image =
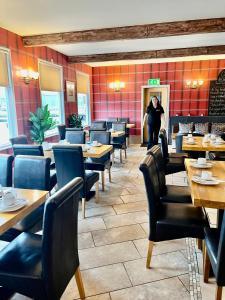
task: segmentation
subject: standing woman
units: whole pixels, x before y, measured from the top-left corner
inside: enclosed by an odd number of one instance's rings
[[[144,117],[144,125],[148,117],[148,144],[147,149],[150,149],[153,145],[157,145],[158,143],[158,139],[159,131],[161,126],[161,122],[162,118],[164,121],[164,110],[160,103],[158,98],[156,97],[158,96],[153,96],[151,99],[146,111],[146,113]]]

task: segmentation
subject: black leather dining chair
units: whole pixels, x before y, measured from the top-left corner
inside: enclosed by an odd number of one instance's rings
[[[50,158],[47,158],[35,156],[20,156],[16,156],[14,166],[14,188],[27,189],[51,191],[50,174]],[[44,207],[44,205],[41,205],[17,224],[2,235],[0,236],[0,240],[11,241],[17,236],[23,232],[36,232],[42,229],[42,222]]]
[[[33,145],[29,144],[25,145],[20,144],[16,145],[18,144],[14,145],[13,144],[13,148],[14,156],[20,155],[24,155],[39,156],[44,157],[44,153],[43,148],[41,145]],[[54,162],[51,162],[50,167],[50,189],[53,189],[57,183],[57,179],[56,175],[55,164]]]
[[[122,163],[122,150],[124,150],[125,156],[126,159],[127,157],[127,151],[126,153],[127,148],[126,141],[126,135],[124,134],[123,136],[119,137],[112,137],[112,139],[111,144],[112,144],[114,149],[119,149],[120,151],[120,163]],[[112,123],[112,129],[115,131],[123,131],[125,134],[126,130],[126,123],[122,123],[118,122],[116,123]]]
[[[85,294],[79,267],[78,244],[77,240],[78,224],[78,215],[79,193],[82,188],[83,182],[81,178],[75,178],[46,201],[43,220],[43,236],[31,233],[23,233],[15,239],[0,251],[0,285],[13,291],[34,299],[41,300],[59,300],[74,274],[76,279],[81,300],[85,298]]]
[[[107,169],[109,173],[109,182],[111,182],[111,169],[112,163],[110,159],[110,152],[99,158],[90,158],[86,159],[85,164],[85,169],[88,170],[100,171],[101,173],[102,189],[104,192],[105,180],[105,169]],[[96,141],[104,145],[110,145],[111,138],[111,134],[110,132],[102,131],[91,131],[90,136],[90,140],[91,142]]]
[[[99,175],[97,172],[85,171],[83,154],[82,147],[78,146],[68,145],[54,145],[53,150],[55,159],[57,176],[58,184],[58,188],[62,188],[65,185],[70,181],[76,177],[80,177],[83,178],[84,184],[83,188],[81,192],[82,204],[82,215],[85,219],[85,204],[86,200],[88,200],[90,196],[90,191],[94,184],[95,185],[96,191],[96,202],[98,202]]]
[[[217,228],[205,228],[205,236],[204,271],[204,282],[208,284],[208,280],[210,271],[210,264],[212,267],[212,269],[215,276],[217,286],[216,291],[216,295],[215,300],[222,300],[222,290],[225,285],[225,271],[224,273],[225,267],[225,214],[223,214],[223,218],[222,225],[221,229]]]
[[[130,128],[127,128],[126,126],[125,134],[126,132],[127,143],[127,147],[129,145],[130,141],[129,142],[130,136]],[[131,121],[130,120],[129,118],[124,118],[126,117],[122,118],[124,117],[120,118],[118,118],[118,122],[122,122],[127,124]]]
[[[165,161],[166,171],[165,169],[166,174],[171,174],[176,173],[181,171],[185,171],[184,158],[188,156],[184,154],[181,155],[177,154],[169,154],[168,148],[168,144],[167,137],[165,129],[161,129],[159,133],[159,137],[161,142],[161,149],[164,161]]]
[[[61,124],[57,126],[60,140],[65,140],[66,126],[65,124]]]
[[[13,163],[14,157],[11,155],[4,154],[0,154],[0,185],[3,187],[11,187],[12,185],[12,175]]]
[[[169,185],[166,184],[165,167],[165,163],[162,154],[160,147],[161,146],[155,145],[150,149],[148,150],[147,155],[152,155],[154,159],[156,167],[159,183],[160,193],[160,197],[163,202],[182,203],[192,203],[192,201],[189,187],[185,186]]]
[[[85,144],[85,142],[86,132],[84,131],[70,131],[66,130],[66,141],[72,144]]]
[[[19,135],[19,136],[12,138],[10,138],[10,141],[12,145],[17,144],[28,144],[28,139],[26,135]]]
[[[91,123],[90,130],[91,131],[105,131],[106,129],[106,121],[94,121]]]
[[[153,156],[147,154],[140,165],[140,170],[143,174],[147,196],[149,209],[149,244],[146,264],[146,268],[150,268],[150,265],[153,248],[153,243],[163,241],[190,237],[200,239],[204,239],[204,227],[209,227],[208,221],[202,209],[198,207],[194,207],[190,204],[178,203],[165,203],[160,200],[160,189],[156,167]]]

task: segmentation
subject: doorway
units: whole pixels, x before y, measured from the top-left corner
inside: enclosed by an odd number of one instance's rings
[[[164,109],[165,123],[165,128],[168,134],[169,116],[169,101],[170,89],[170,85],[159,85],[157,86],[142,86],[142,92],[141,121],[141,143],[142,145],[146,145],[148,140],[148,126],[146,121],[144,125],[143,122],[144,116],[148,105],[150,100],[152,96],[157,96],[161,104]]]

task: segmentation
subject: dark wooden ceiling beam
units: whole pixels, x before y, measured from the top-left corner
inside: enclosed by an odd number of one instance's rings
[[[156,50],[149,51],[127,52],[118,53],[96,54],[92,55],[68,56],[68,63],[77,63],[100,62],[107,61],[128,60],[145,59],[160,58],[183,57],[201,55],[208,55],[225,54],[225,45],[219,45],[221,46],[216,46],[185,48],[174,49]]]
[[[23,36],[23,42],[24,46],[39,46],[51,44],[65,44],[70,43],[93,42],[100,42],[112,40],[120,40],[141,39],[161,37],[195,34],[223,32],[225,31],[225,18],[216,18],[210,19],[193,20],[161,23],[142,25],[97,29],[89,30],[47,34],[31,36]]]

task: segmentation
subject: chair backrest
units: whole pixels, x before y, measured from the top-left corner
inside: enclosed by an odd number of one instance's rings
[[[12,155],[2,154],[0,156],[0,185],[4,187],[11,187],[12,185],[12,166],[14,157]]]
[[[66,125],[62,124],[61,124],[57,126],[60,139],[61,140],[65,140]]]
[[[150,234],[149,239],[154,241],[156,236],[156,224],[161,205],[160,198],[160,190],[157,172],[156,167],[153,156],[149,155],[146,155],[144,159],[141,163],[139,168],[140,170],[143,174],[145,185],[147,195],[149,210],[149,214]]]
[[[176,137],[176,153],[183,153],[184,151],[182,149],[183,136],[185,136],[188,134],[177,134]]]
[[[225,278],[225,271],[224,273],[225,267],[225,215],[223,212],[223,217],[222,224],[220,232],[219,243],[217,257],[217,268],[215,276],[216,276],[216,280],[218,285],[224,286]]]
[[[102,131],[91,131],[90,134],[90,139],[91,143],[93,141],[98,141],[100,143],[105,145],[109,145],[111,140],[111,134],[110,132]]]
[[[156,145],[147,151],[147,155],[152,155],[154,159],[157,171],[159,183],[161,195],[165,190],[166,188],[166,184],[165,167],[165,161],[164,161],[160,147],[161,146]]]
[[[116,131],[124,131],[125,133],[126,129],[126,123],[122,122],[118,122],[116,123],[112,123],[112,129]]]
[[[161,149],[164,160],[167,160],[169,157],[168,144],[166,131],[165,129],[161,129],[159,133],[159,137],[161,141]]]
[[[45,283],[45,288],[49,299],[60,299],[69,282],[73,276],[76,270],[79,266],[78,245],[77,237],[78,235],[78,210],[80,194],[80,190],[82,189],[83,181],[81,178],[76,178],[68,183],[68,184],[57,192],[46,201],[43,220],[42,255],[42,277]]]
[[[26,135],[19,135],[19,136],[12,138],[10,138],[10,141],[12,145],[17,144],[28,144],[28,139]]]
[[[14,147],[13,148],[14,156],[21,155],[41,156],[45,156],[44,155],[43,149],[41,145],[33,145],[29,144],[25,145],[20,144],[16,144],[12,146]]]
[[[31,189],[35,189],[49,191],[50,189],[50,167],[51,159],[38,156],[27,156],[19,155],[15,157],[14,172],[14,188]]]
[[[80,146],[66,145],[57,145],[53,146],[53,151],[55,160],[57,177],[57,183],[59,188],[61,188],[76,177],[80,177],[84,179],[85,173],[84,165],[82,148]]]
[[[117,119],[119,120],[117,121],[122,122],[129,123],[129,116],[128,118],[124,118],[122,117]]]
[[[79,131],[83,131],[83,128],[72,127],[70,128],[66,128],[66,131],[74,132],[74,131],[78,132],[77,131],[81,132]]]
[[[86,132],[84,131],[70,131],[66,130],[66,138],[67,142],[71,143],[72,144],[85,144],[85,140]]]
[[[91,124],[91,125],[90,129],[93,130],[106,130],[106,121],[93,121]]]

